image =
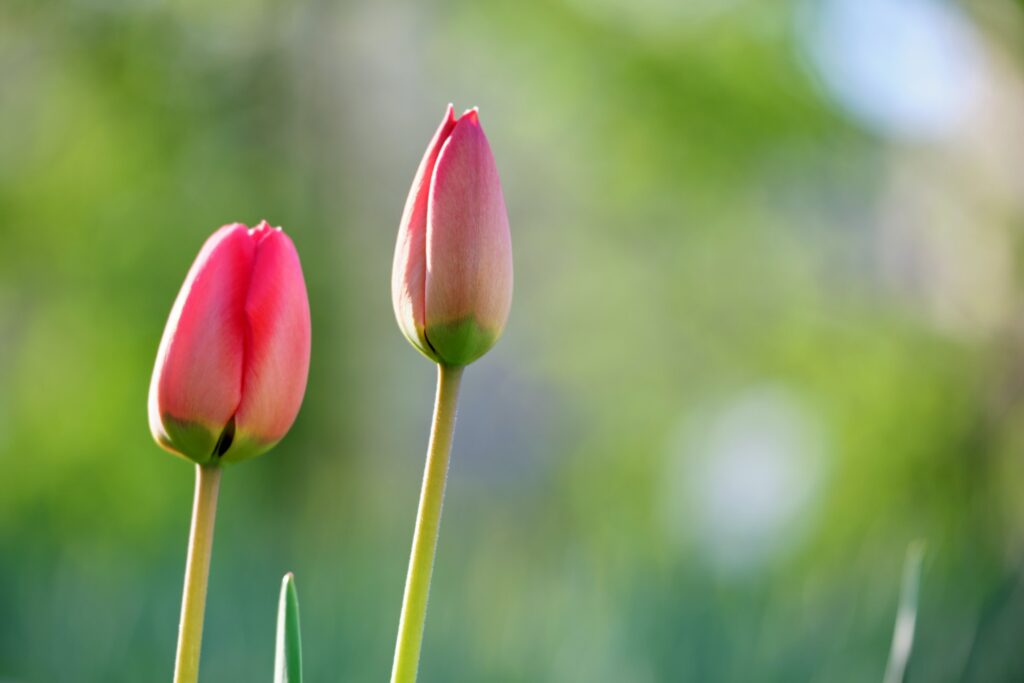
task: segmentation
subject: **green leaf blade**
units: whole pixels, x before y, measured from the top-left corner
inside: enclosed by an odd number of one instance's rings
[[[287,573],[282,581],[279,603],[276,644],[274,683],[302,683],[302,674],[301,635],[300,629],[298,600],[293,573]]]
[[[925,541],[918,540],[909,545],[904,563],[898,608],[889,659],[882,683],[903,683],[913,647],[917,617],[922,567],[925,550]]]

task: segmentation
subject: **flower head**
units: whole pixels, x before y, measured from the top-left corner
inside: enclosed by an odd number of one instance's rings
[[[398,323],[406,337],[418,350],[437,362],[455,366],[466,365],[486,353],[499,338],[508,317],[512,293],[512,252],[507,212],[496,165],[475,108],[456,118],[451,105],[428,147],[417,172],[401,220],[395,254],[392,281],[393,303]]]
[[[276,444],[289,430],[299,410],[306,386],[310,353],[310,314],[305,284],[297,252],[288,235],[264,222],[253,229],[237,223],[221,227],[206,241],[189,272],[172,309],[158,352],[149,394],[149,422],[155,440],[167,450],[201,464],[217,460],[232,462],[258,455]]]

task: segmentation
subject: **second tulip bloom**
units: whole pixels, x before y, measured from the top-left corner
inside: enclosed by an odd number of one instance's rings
[[[421,353],[442,364],[461,366],[476,360],[493,346],[503,330],[510,308],[512,292],[512,252],[507,212],[494,158],[474,108],[457,118],[450,104],[444,119],[430,143],[417,172],[402,216],[394,259],[392,293],[396,317],[405,336]]]

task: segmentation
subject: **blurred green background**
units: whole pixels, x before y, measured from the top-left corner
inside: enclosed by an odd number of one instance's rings
[[[0,16],[0,680],[9,683],[168,681],[171,673],[194,472],[155,446],[147,429],[146,393],[157,346],[171,303],[200,244],[221,223],[266,219],[289,230],[303,259],[313,312],[313,358],[307,397],[294,430],[273,452],[224,474],[201,678],[219,682],[270,680],[277,585],[287,569],[298,575],[308,681],[385,681],[390,667],[433,395],[433,367],[406,344],[392,318],[389,283],[396,227],[415,168],[449,101],[459,110],[478,104],[503,178],[516,252],[516,295],[506,336],[466,377],[421,668],[423,682],[879,682],[890,643],[905,549],[916,538],[928,543],[910,681],[1024,681],[1024,235],[1024,6],[1012,0],[580,0],[270,2],[3,0]]]

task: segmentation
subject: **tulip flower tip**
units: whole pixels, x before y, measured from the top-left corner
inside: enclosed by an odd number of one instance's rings
[[[449,102],[447,106],[444,118],[442,122],[442,126],[449,125],[454,125],[457,120],[453,103]]]
[[[249,229],[250,234],[261,233],[265,231],[282,231],[282,228],[280,227],[271,226],[267,220],[263,219],[254,227]]]

